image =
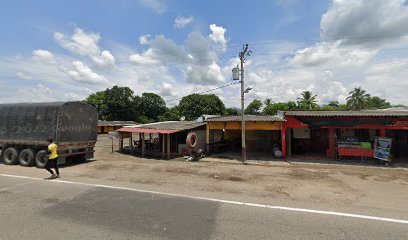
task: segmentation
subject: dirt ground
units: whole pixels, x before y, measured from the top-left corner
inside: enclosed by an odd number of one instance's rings
[[[61,169],[63,179],[71,179],[100,180],[143,189],[233,200],[252,201],[260,203],[271,203],[303,207],[308,206],[325,206],[330,210],[334,205],[338,209],[351,207],[368,208],[378,208],[396,211],[408,211],[408,168],[401,168],[328,164],[288,163],[283,161],[270,162],[262,165],[251,163],[244,165],[232,160],[221,161],[209,158],[199,162],[187,162],[183,159],[167,160],[145,159],[116,152],[111,153],[111,143],[106,135],[100,135],[96,147],[95,159],[82,164],[67,166]],[[10,174],[40,175],[47,176],[46,172],[40,169],[0,165],[0,172]],[[117,142],[114,150],[118,149]]]

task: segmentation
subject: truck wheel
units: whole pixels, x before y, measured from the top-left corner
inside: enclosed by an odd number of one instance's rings
[[[38,152],[35,158],[35,163],[38,168],[44,168],[48,160],[48,155],[47,151],[43,150],[42,150]]]
[[[35,154],[33,150],[31,149],[25,149],[21,151],[19,155],[19,162],[21,166],[33,166],[35,162]]]
[[[14,165],[18,163],[18,152],[15,148],[11,147],[9,147],[4,151],[3,156],[3,162],[8,165]]]

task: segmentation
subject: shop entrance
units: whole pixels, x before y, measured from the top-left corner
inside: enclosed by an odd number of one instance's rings
[[[387,130],[386,133],[387,137],[392,138],[392,148],[391,150],[393,157],[392,161],[401,162],[408,162],[408,130]]]
[[[326,153],[328,147],[329,137],[328,129],[323,128],[315,129],[294,128],[291,132],[291,155],[307,155],[320,156],[324,157]]]

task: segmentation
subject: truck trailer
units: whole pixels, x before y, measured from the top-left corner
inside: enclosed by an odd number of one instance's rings
[[[66,162],[75,160],[84,161],[93,157],[94,153],[94,148],[97,138],[97,127],[98,117],[95,108],[87,104],[80,102],[49,102],[45,103],[22,103],[0,104],[0,138],[1,160],[7,165],[19,164],[23,166],[35,166],[43,168],[47,161],[47,148],[48,144],[47,139],[53,139],[58,146],[58,164],[62,164]]]

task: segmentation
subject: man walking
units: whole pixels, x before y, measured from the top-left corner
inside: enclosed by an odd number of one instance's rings
[[[45,166],[45,168],[49,173],[50,171],[51,175],[49,178],[50,179],[54,179],[59,177],[59,170],[57,164],[57,160],[58,156],[57,152],[58,150],[58,146],[52,141],[54,140],[50,138],[48,141],[49,145],[48,146],[48,154],[49,152],[48,160]],[[54,168],[55,170],[55,174],[53,171],[51,168]]]

